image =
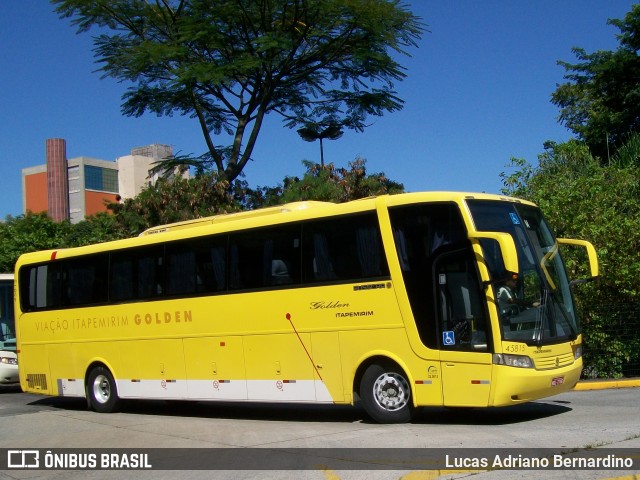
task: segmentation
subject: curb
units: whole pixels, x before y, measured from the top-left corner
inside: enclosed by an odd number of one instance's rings
[[[604,380],[588,380],[579,382],[572,390],[580,391],[599,390],[608,389],[629,388],[640,387],[640,378],[636,378],[632,379]]]

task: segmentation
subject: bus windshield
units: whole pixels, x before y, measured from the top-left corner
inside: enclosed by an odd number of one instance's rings
[[[481,241],[488,268],[492,277],[496,305],[499,311],[502,339],[510,341],[518,341],[533,345],[551,344],[576,339],[580,329],[565,267],[556,241],[539,209],[530,205],[491,201],[467,200],[477,230],[504,232],[511,235],[515,243],[518,256],[518,276],[505,271],[499,249],[495,243],[487,240]]]
[[[14,316],[13,293],[13,275],[3,275],[0,278],[0,351],[16,351],[16,342]]]

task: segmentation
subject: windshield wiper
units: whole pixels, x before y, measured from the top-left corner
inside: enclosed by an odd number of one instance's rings
[[[543,338],[544,326],[544,318],[546,315],[546,311],[548,307],[548,302],[550,291],[548,288],[544,288],[541,300],[541,305],[537,308],[536,321],[534,330],[533,339],[537,346],[540,347],[542,343]]]
[[[554,301],[558,308],[554,310],[560,310],[567,326],[569,328],[571,336],[573,339],[577,338],[577,331],[571,319],[566,311],[563,307],[563,305],[555,292],[551,292],[551,295]]]
[[[558,327],[555,316],[559,309],[564,319],[564,322],[570,330],[570,335],[573,339],[577,338],[577,332],[568,314],[564,309],[562,304],[558,298],[556,291],[545,288],[541,300],[541,304],[538,310],[534,332],[533,336],[533,340],[538,347],[542,345],[544,334],[544,320],[546,315],[548,323],[554,321],[556,330]],[[557,308],[553,308],[554,304]]]

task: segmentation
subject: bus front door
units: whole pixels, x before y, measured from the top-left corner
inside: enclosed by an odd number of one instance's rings
[[[487,406],[491,389],[492,371],[492,357],[488,343],[490,335],[487,325],[487,315],[482,288],[472,254],[468,249],[464,248],[439,254],[434,262],[434,269],[439,338],[441,353],[441,365],[443,392],[443,402],[445,406]]]

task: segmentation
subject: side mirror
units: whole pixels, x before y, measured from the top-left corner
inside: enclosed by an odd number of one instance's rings
[[[591,276],[592,277],[588,279],[576,280],[571,282],[572,284],[583,283],[594,279],[599,276],[599,266],[598,261],[597,254],[594,247],[590,242],[582,240],[578,240],[562,238],[558,238],[557,241],[559,244],[566,245],[577,246],[585,248],[588,256]]]
[[[513,238],[510,234],[501,232],[473,232],[469,234],[469,238],[473,240],[489,239],[495,241],[499,246],[505,270],[509,276],[519,273],[517,250]]]

